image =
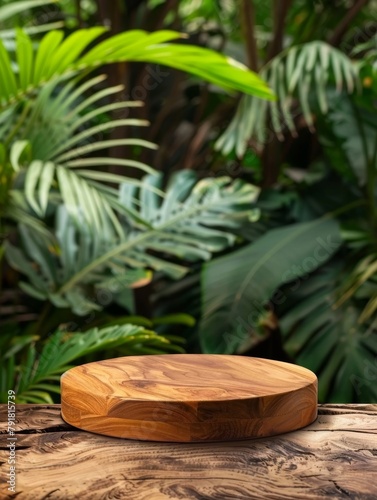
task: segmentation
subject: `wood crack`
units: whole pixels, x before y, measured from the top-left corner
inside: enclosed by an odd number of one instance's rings
[[[26,429],[15,431],[13,432],[18,435],[27,434],[41,434],[57,432],[64,432],[71,431],[84,432],[79,429],[72,427],[67,424],[63,424],[63,425],[52,426],[50,427],[46,427],[42,429]]]
[[[55,489],[51,491],[44,496],[43,496],[41,500],[43,500],[47,499],[52,498],[51,495],[61,490],[60,489],[60,488],[56,489]]]
[[[377,433],[377,429],[373,429],[361,430],[351,428],[346,429],[342,428],[332,429],[323,429],[319,428],[315,429],[306,428],[304,432],[317,432],[315,433],[322,432],[327,432],[331,433],[338,432],[346,432],[353,433],[366,434],[371,435],[369,434]]]
[[[330,482],[332,482],[337,490],[344,495],[345,495],[350,498],[350,494],[345,490],[341,487],[339,486],[335,480],[330,480]]]

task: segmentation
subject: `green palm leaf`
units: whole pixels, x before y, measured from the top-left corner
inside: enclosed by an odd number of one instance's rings
[[[123,208],[117,201],[117,194],[94,185],[92,179],[107,183],[126,181],[138,185],[139,181],[122,176],[116,176],[103,172],[97,172],[96,168],[117,165],[136,168],[152,174],[153,169],[144,163],[133,160],[121,159],[112,160],[106,156],[101,156],[101,152],[114,144],[155,148],[154,144],[136,139],[126,138],[115,141],[107,140],[105,135],[108,130],[126,125],[145,126],[148,122],[133,119],[111,120],[92,127],[92,120],[98,120],[106,113],[140,105],[139,102],[122,101],[93,108],[104,99],[118,91],[123,87],[113,87],[97,91],[93,88],[104,80],[103,76],[98,76],[75,88],[73,82],[65,83],[59,80],[46,85],[38,95],[33,105],[23,111],[19,119],[23,124],[10,134],[7,141],[14,140],[10,155],[11,163],[16,173],[13,177],[13,182],[24,195],[31,208],[38,217],[44,218],[50,203],[64,202],[70,213],[77,221],[80,213],[93,232],[108,232],[109,226],[120,235],[121,229],[115,212],[122,212]],[[34,159],[29,163],[21,160],[28,146]],[[100,151],[99,156],[84,158],[84,154],[91,154],[95,151]],[[87,91],[92,89],[92,94],[86,98]],[[9,207],[7,211],[9,217],[13,207]],[[84,166],[92,169],[77,169]]]
[[[64,202],[76,223],[83,222],[89,226],[92,232],[109,234],[109,228],[120,236],[121,232],[117,214],[125,212],[125,205],[118,202],[116,191],[105,185],[125,181],[139,187],[139,181],[96,170],[97,168],[115,165],[138,168],[148,173],[154,172],[147,164],[130,159],[117,159],[112,162],[106,154],[92,155],[114,146],[137,146],[155,148],[154,144],[137,139],[125,138],[111,141],[106,138],[106,132],[117,127],[148,125],[145,121],[126,118],[93,125],[93,121],[102,118],[103,114],[131,106],[128,102],[107,103],[106,98],[123,88],[119,86],[96,91],[95,87],[104,79],[100,75],[77,86],[77,82],[86,71],[104,63],[121,60],[131,60],[168,63],[174,67],[188,70],[213,82],[240,90],[271,95],[270,91],[255,75],[219,54],[200,48],[165,43],[180,36],[177,32],[163,31],[150,34],[142,31],[127,32],[99,43],[89,50],[89,46],[104,32],[103,27],[77,31],[65,39],[61,31],[52,31],[44,37],[38,47],[34,47],[28,34],[18,30],[15,63],[16,73],[8,53],[0,40],[0,106],[3,110],[0,120],[0,128],[4,133],[4,144],[15,172],[12,180],[18,191],[23,191],[30,208],[29,212],[17,210],[11,213],[9,204],[5,216],[13,218],[19,216],[29,224],[33,224],[33,215],[44,218],[51,205]],[[22,158],[25,141],[29,143],[32,152],[29,163]],[[19,197],[17,193],[12,193],[13,198]],[[14,124],[9,127],[10,117]],[[88,98],[88,91],[93,91]],[[29,99],[24,101],[25,94]]]
[[[340,296],[334,307],[339,307],[345,305],[349,300],[360,296],[367,298],[367,302],[358,319],[358,323],[361,324],[368,322],[371,318],[376,316],[377,308],[377,253],[371,253],[359,261],[344,281],[344,282],[340,288]]]
[[[2,41],[0,39],[0,58],[2,73],[0,92],[0,109],[20,100],[25,93],[31,93],[46,82],[94,69],[104,64],[121,61],[140,61],[162,64],[188,72],[223,87],[248,93],[269,99],[273,98],[272,93],[258,76],[240,64],[211,50],[193,46],[166,43],[183,36],[175,31],[161,31],[153,33],[137,30],[125,32],[98,43],[86,53],[81,55],[97,38],[105,32],[105,28],[97,27],[76,31],[64,39],[63,31],[52,31],[45,35],[37,49],[30,50],[30,36],[24,32],[18,35],[16,64],[20,72],[14,76],[9,57]],[[33,65],[33,72],[28,71]]]
[[[19,1],[11,3],[11,4],[0,7],[0,22],[5,21],[6,19],[30,9],[54,3],[58,0],[26,0],[24,1]]]
[[[227,154],[235,148],[237,156],[243,156],[250,140],[254,140],[261,148],[266,142],[270,126],[279,139],[283,139],[283,131],[287,129],[294,135],[296,134],[295,118],[297,114],[297,104],[308,127],[313,130],[314,124],[313,115],[317,113],[326,114],[331,98],[327,95],[328,88],[332,85],[339,94],[344,88],[347,93],[352,93],[358,83],[358,73],[352,61],[340,51],[324,42],[320,41],[314,41],[298,46],[294,46],[284,51],[274,58],[261,70],[260,75],[269,85],[277,97],[277,102],[270,102],[263,101],[254,96],[243,96],[239,105],[238,110],[227,129],[216,143],[216,148]],[[267,122],[270,115],[271,125]],[[311,95],[316,97],[309,100]]]
[[[52,403],[50,392],[60,392],[58,384],[62,373],[72,367],[72,363],[78,359],[96,352],[122,348],[123,355],[132,354],[141,354],[148,348],[160,353],[169,352],[170,344],[169,340],[151,331],[139,326],[124,324],[99,329],[95,328],[82,333],[67,333],[60,330],[51,335],[41,347],[37,345],[29,346],[26,361],[22,366],[18,376],[8,368],[9,374],[16,378],[8,381],[10,387],[15,387],[18,403],[30,402],[39,403]]]
[[[120,185],[119,204],[124,207],[127,215],[121,217],[122,237],[111,231],[93,235],[85,223],[75,224],[63,206],[57,212],[56,226],[57,246],[51,248],[37,235],[25,227],[20,228],[24,251],[6,242],[7,258],[12,267],[27,275],[29,281],[21,285],[26,292],[39,299],[48,299],[58,307],[71,307],[78,315],[102,307],[95,298],[98,290],[105,289],[113,297],[123,289],[132,287],[134,282],[144,278],[150,279],[149,270],[161,271],[176,279],[188,272],[187,262],[209,260],[212,254],[230,246],[235,242],[234,231],[246,221],[256,220],[258,213],[249,206],[257,196],[257,189],[240,181],[232,182],[228,178],[206,179],[198,182],[193,171],[181,171],[172,179],[163,198],[157,192],[162,186],[162,175],[147,175],[139,187],[126,183]],[[115,282],[110,289],[109,282],[112,278]]]
[[[346,179],[352,183],[356,183],[361,186],[365,185],[370,174],[367,170],[375,168],[376,133],[377,121],[375,112],[355,96],[338,95],[333,92],[329,92],[330,103],[328,112],[318,120],[318,135],[325,154],[333,167]]]
[[[288,294],[288,300],[280,314],[279,326],[282,332],[285,351],[298,363],[314,371],[319,377],[319,400],[323,402],[345,403],[358,401],[363,402],[374,402],[377,397],[375,378],[376,368],[375,361],[377,353],[377,325],[375,319],[370,318],[364,324],[358,321],[361,309],[367,300],[354,297],[343,306],[337,306],[342,284],[347,274],[341,265],[332,261],[302,284],[297,292]]]

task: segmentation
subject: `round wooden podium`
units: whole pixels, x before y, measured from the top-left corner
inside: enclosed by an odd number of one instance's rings
[[[61,399],[62,417],[68,423],[83,430],[115,437],[143,440],[175,442],[228,441],[275,435],[298,429],[312,423],[317,415],[317,378],[311,371],[296,365],[265,359],[228,355],[183,354],[124,357],[90,363],[72,368],[61,376]]]

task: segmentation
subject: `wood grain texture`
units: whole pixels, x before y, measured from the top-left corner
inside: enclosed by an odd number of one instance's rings
[[[16,498],[20,500],[74,500],[111,499],[148,500],[270,500],[333,499],[375,500],[377,496],[376,476],[377,466],[377,405],[320,405],[317,420],[304,429],[274,437],[224,443],[196,443],[174,444],[125,440],[97,435],[79,430],[66,424],[60,417],[60,406],[17,405],[17,494],[9,497],[3,479],[8,472],[6,442],[6,405],[0,406],[0,493],[0,498]]]
[[[62,417],[66,422],[81,429],[111,436],[153,441],[179,442],[223,441],[275,435],[300,428],[313,422],[317,414],[317,378],[312,372],[299,366],[270,360],[240,356],[216,355],[171,354],[167,355],[126,357],[91,363],[73,368],[62,376],[61,385]]]

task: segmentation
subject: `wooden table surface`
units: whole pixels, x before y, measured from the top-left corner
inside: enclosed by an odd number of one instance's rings
[[[116,499],[139,500],[177,499],[186,500],[239,500],[264,499],[268,500],[319,499],[323,498],[377,500],[377,405],[323,405],[319,407],[319,416],[316,422],[301,430],[274,437],[224,443],[188,444],[155,443],[125,440],[97,435],[75,429],[61,421],[59,405],[16,405],[16,495],[8,495],[9,453],[5,405],[0,405],[0,469],[1,473],[0,498],[73,500],[78,499]]]

